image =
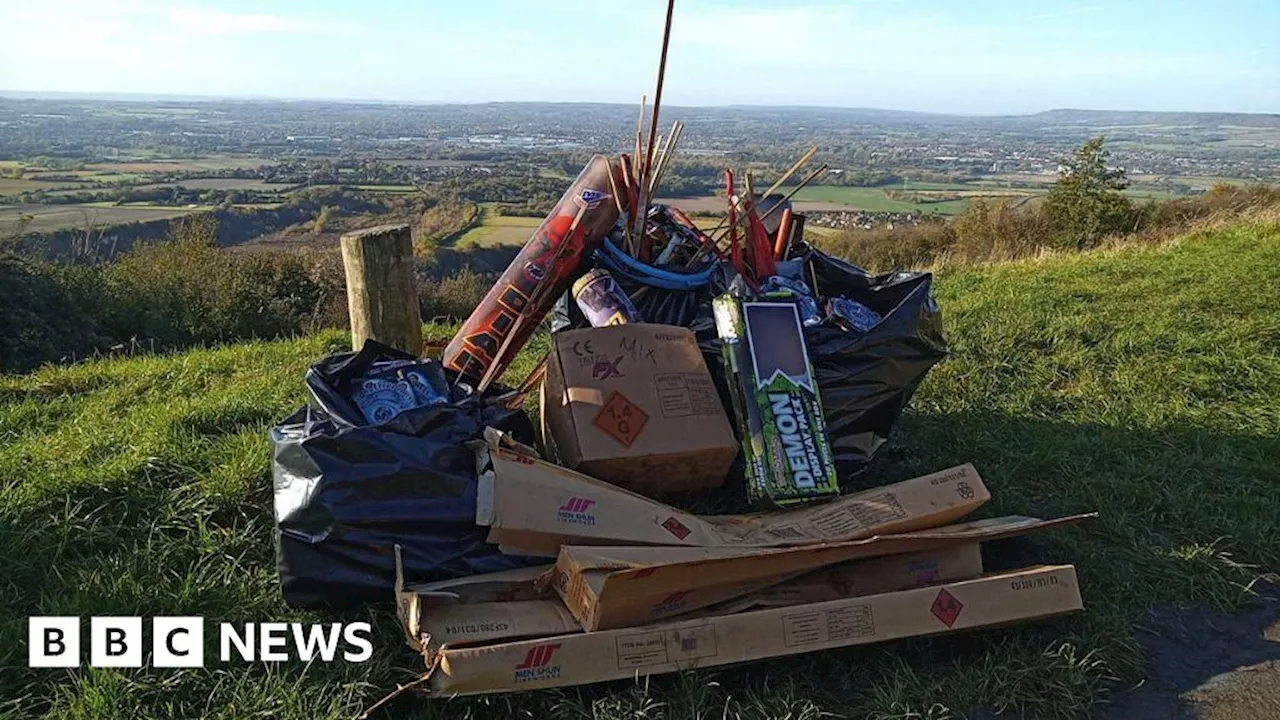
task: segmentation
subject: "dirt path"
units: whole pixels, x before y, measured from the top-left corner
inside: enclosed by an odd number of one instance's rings
[[[1140,687],[1114,694],[1096,716],[1102,720],[1280,720],[1280,586],[1268,585],[1258,588],[1265,600],[1259,607],[1236,615],[1202,610],[1155,610],[1139,623],[1139,639],[1150,661],[1150,678]]]

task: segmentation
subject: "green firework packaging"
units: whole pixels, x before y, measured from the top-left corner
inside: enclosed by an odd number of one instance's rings
[[[786,505],[840,494],[836,472],[799,315],[793,302],[748,302],[727,294],[714,299],[713,309],[745,456],[749,498],[756,505]]]

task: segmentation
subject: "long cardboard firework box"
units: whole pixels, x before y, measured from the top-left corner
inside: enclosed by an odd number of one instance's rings
[[[1075,612],[1083,608],[1074,567],[1066,565],[1032,568],[973,579],[861,597],[694,618],[649,626],[559,635],[465,647],[443,647],[431,654],[425,682],[434,697],[539,689],[661,674],[835,648],[1005,625]]]
[[[795,304],[787,302],[749,302],[728,294],[713,299],[713,311],[745,459],[749,499],[757,506],[779,506],[840,495],[835,464],[826,431],[819,394],[807,353],[802,324]]]
[[[984,520],[919,531],[878,536],[861,540],[781,548],[691,548],[566,546],[560,550],[553,586],[572,614],[587,631],[643,625],[747,595],[812,571],[839,563],[1015,537],[1073,525],[1093,516],[1079,515],[1049,520],[1016,516]]]
[[[849,495],[826,503],[750,515],[698,516],[545,461],[496,433],[489,433],[486,442],[475,447],[480,478],[476,522],[490,528],[489,539],[508,553],[557,557],[561,545],[648,545],[698,547],[771,547],[843,541],[928,528],[954,522],[987,502],[991,496],[972,464]]]
[[[410,645],[430,659],[440,648],[536,637],[545,637],[581,631],[581,626],[551,590],[552,566],[541,566],[525,570],[501,572],[407,587],[397,584],[398,611]],[[982,574],[981,552],[977,543],[853,562],[826,568],[695,613],[717,615],[765,607],[778,607],[890,592],[939,583],[976,578]]]

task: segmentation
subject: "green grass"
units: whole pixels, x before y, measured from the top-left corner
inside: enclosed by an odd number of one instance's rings
[[[470,229],[457,238],[456,245],[461,248],[480,247],[521,246],[528,242],[534,230],[543,222],[543,218],[517,216],[493,215],[487,207],[482,207],[483,217],[480,224]]]
[[[87,179],[94,182],[108,183],[113,182],[138,182],[143,180],[147,177],[141,173],[131,172],[107,172],[103,173],[99,173],[88,176]]]
[[[883,188],[843,186],[809,186],[799,191],[793,198],[797,201],[810,201],[834,203],[860,210],[894,212],[929,212],[948,215],[957,214],[968,206],[968,200],[953,200],[937,202],[916,203],[890,199]],[[782,191],[789,192],[789,188]]]
[[[396,704],[394,717],[471,718],[818,718],[826,715],[939,720],[990,708],[1017,717],[1086,717],[1107,691],[1137,683],[1144,668],[1134,629],[1151,607],[1183,605],[1237,608],[1251,600],[1245,586],[1261,572],[1280,570],[1280,357],[1280,226],[1245,226],[1192,236],[1170,246],[1084,254],[956,272],[938,280],[953,354],[928,377],[874,469],[873,482],[882,484],[966,461],[974,462],[995,496],[982,514],[1102,512],[1100,520],[996,550],[991,565],[1074,561],[1080,573],[1087,613],[1023,627],[820,653],[738,667],[505,697]],[[0,717],[246,717],[347,718],[422,669],[419,659],[405,647],[388,605],[346,615],[376,624],[375,658],[366,664],[248,666],[233,664],[190,670],[25,670],[25,618],[30,615],[204,615],[208,621],[331,620],[325,615],[289,611],[280,600],[273,568],[269,426],[303,401],[303,372],[312,361],[347,345],[341,332],[317,337],[78,365],[0,377],[0,634]],[[547,342],[543,334],[509,377],[518,377]],[[450,328],[427,328],[432,337],[448,337]]]
[[[357,185],[355,189],[360,190],[376,192],[403,193],[417,192],[417,187],[410,185]]]

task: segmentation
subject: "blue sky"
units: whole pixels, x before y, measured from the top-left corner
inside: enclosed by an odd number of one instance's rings
[[[805,104],[970,113],[1032,112],[1057,107],[1116,109],[1280,112],[1280,3],[1276,0],[977,1],[910,0],[677,0],[665,102],[684,105]],[[141,93],[458,102],[517,100],[632,102],[652,91],[665,4],[662,0],[419,0],[415,2],[319,0],[190,0],[0,0],[0,90]]]

